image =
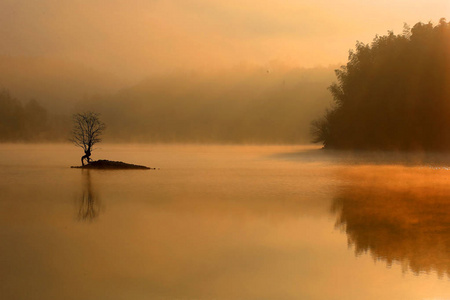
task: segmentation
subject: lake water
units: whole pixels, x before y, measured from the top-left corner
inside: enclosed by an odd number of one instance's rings
[[[103,144],[93,154],[93,159],[118,160],[160,168],[156,170],[91,171],[68,168],[79,163],[82,151],[70,145],[0,145],[0,299],[13,299],[250,299],[450,299],[450,168],[450,156],[383,154],[353,155],[323,151],[311,146],[245,146],[113,145]]]

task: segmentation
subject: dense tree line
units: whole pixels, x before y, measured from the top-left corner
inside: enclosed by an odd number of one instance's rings
[[[0,142],[35,141],[54,141],[67,139],[68,120],[64,117],[49,114],[46,109],[35,100],[31,100],[24,104],[14,97],[5,89],[0,92]]]
[[[450,150],[450,24],[442,18],[438,25],[418,23],[411,28],[405,25],[404,33],[396,35],[392,31],[383,36],[376,36],[371,44],[356,43],[356,50],[350,52],[348,63],[336,71],[337,81],[329,87],[334,100],[334,106],[325,113],[324,117],[313,122],[312,127],[315,142],[322,142],[325,148],[344,149],[410,150],[440,151]]]

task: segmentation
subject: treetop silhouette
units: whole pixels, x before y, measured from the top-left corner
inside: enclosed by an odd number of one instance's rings
[[[322,142],[325,148],[375,150],[412,150],[441,151],[450,150],[450,25],[444,18],[435,26],[431,23],[417,23],[411,28],[405,25],[403,33],[396,35],[392,32],[382,36],[376,36],[371,44],[357,42],[355,51],[350,51],[347,64],[335,71],[337,79],[329,88],[334,100],[334,106],[326,112],[322,118],[314,121],[311,128],[314,142]]]

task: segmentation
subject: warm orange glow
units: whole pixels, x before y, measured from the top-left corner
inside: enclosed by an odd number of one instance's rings
[[[325,0],[317,1],[307,0],[261,1],[249,0],[239,1],[205,0],[183,1],[71,1],[57,2],[48,0],[36,2],[23,1],[3,1],[0,5],[0,15],[2,23],[0,55],[21,56],[43,56],[78,61],[98,69],[138,78],[150,73],[165,72],[175,69],[204,69],[219,68],[244,62],[265,64],[272,60],[281,60],[297,66],[311,67],[345,62],[348,50],[358,40],[368,43],[375,34],[385,34],[388,29],[401,33],[403,21],[409,23],[437,21],[449,11],[449,2],[445,0],[387,1],[356,1],[352,0],[336,1]]]
[[[449,226],[450,222],[449,203],[450,188],[447,183],[450,177],[448,168],[384,166],[364,166],[344,170],[339,174],[347,184],[341,192],[336,195],[333,206],[338,215],[337,225],[346,231],[349,243],[353,246],[357,255],[370,252],[375,260],[382,260],[391,265],[396,262],[402,264],[404,270],[410,270],[417,274],[425,272],[436,271],[440,277],[444,275],[450,276],[450,255],[448,251],[450,244]]]

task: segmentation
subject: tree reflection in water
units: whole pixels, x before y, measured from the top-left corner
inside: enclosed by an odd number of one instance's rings
[[[83,184],[83,189],[82,195],[79,199],[78,208],[78,214],[77,218],[81,221],[92,221],[98,217],[100,213],[100,202],[97,195],[92,187],[90,170],[82,170]]]
[[[404,271],[410,270],[417,275],[426,272],[435,271],[440,278],[445,274],[450,278],[450,186],[448,185],[449,171],[429,168],[411,168],[395,166],[367,166],[352,168],[340,174],[346,184],[333,201],[333,211],[338,214],[336,226],[343,229],[347,234],[349,245],[353,247],[357,256],[369,251],[375,260],[385,260],[390,267],[394,262],[400,263]]]

